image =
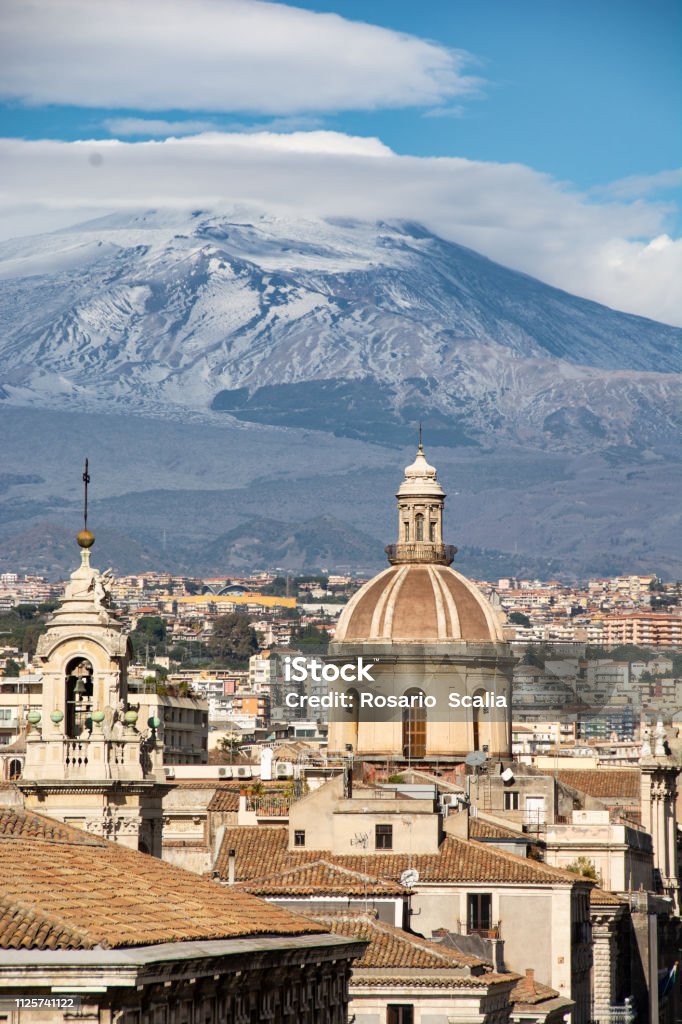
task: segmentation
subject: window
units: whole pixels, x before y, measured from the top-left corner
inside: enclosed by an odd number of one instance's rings
[[[388,1004],[387,1009],[387,1024],[413,1024],[414,1020],[413,1004]]]
[[[423,758],[426,754],[427,726],[427,710],[420,701],[416,701],[414,706],[409,706],[403,709],[402,718],[402,736],[403,756],[409,759],[414,758]],[[424,697],[423,691],[417,688],[411,688],[405,691],[404,697]]]
[[[9,721],[12,717],[12,708],[0,708],[0,720],[5,720]]]
[[[377,824],[375,828],[375,849],[391,850],[393,845],[392,842],[392,825],[381,824]]]
[[[468,894],[467,901],[467,913],[468,929],[469,933],[487,933],[492,927],[492,898],[491,894],[477,894]]]
[[[404,524],[404,536],[405,542],[410,542],[410,524],[406,521]]]
[[[294,830],[294,847],[305,847],[305,830]]]
[[[415,538],[418,543],[424,540],[424,517],[420,512],[415,519],[416,534]]]
[[[431,521],[429,525],[429,538],[430,542],[436,542],[436,522]]]
[[[519,810],[519,791],[508,791],[504,793],[504,810]]]

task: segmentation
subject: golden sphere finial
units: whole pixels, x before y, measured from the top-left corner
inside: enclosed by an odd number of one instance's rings
[[[91,548],[95,541],[95,537],[93,533],[86,529],[82,529],[77,536],[77,542],[80,547],[87,549]]]

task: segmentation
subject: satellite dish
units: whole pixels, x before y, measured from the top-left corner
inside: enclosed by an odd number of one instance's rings
[[[400,877],[400,882],[404,887],[409,888],[413,887],[419,880],[419,872],[415,869],[411,868],[405,870]]]
[[[482,751],[473,751],[466,755],[464,763],[473,768],[479,767],[485,763],[487,759],[486,753]]]

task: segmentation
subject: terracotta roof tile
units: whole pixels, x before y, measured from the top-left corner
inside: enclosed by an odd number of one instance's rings
[[[628,906],[628,900],[612,892],[595,887],[590,891],[590,897],[591,905],[615,905]]]
[[[335,896],[377,896],[400,897],[408,891],[400,884],[370,876],[321,859],[284,871],[276,872],[266,877],[238,883],[236,887],[263,897],[320,895]]]
[[[598,768],[594,769],[560,769],[557,774],[559,781],[596,798],[627,799],[639,804],[640,796],[640,772],[638,768]]]
[[[511,998],[514,1003],[524,1006],[533,1006],[550,999],[555,999],[559,997],[560,993],[549,987],[536,981],[532,972],[528,972],[516,984],[511,994]]]
[[[0,910],[0,948],[109,948],[212,938],[216,939],[259,934],[294,935],[323,930],[312,922],[246,893],[228,889],[180,868],[43,817],[14,809],[0,812],[0,892],[4,898]]]
[[[469,822],[469,838],[474,839],[521,840],[527,843],[532,841],[530,836],[521,832],[500,825],[485,821],[477,817],[470,817]]]
[[[237,812],[239,808],[239,791],[231,789],[222,788],[215,791],[209,803],[207,809],[208,812]]]
[[[476,956],[470,956],[392,926],[369,914],[340,913],[336,914],[310,914],[312,918],[328,931],[351,938],[358,938],[370,942],[362,957],[354,962],[354,970],[378,969],[401,970],[440,970],[468,968],[477,972],[478,984],[488,984],[491,972],[486,973],[487,964]],[[506,975],[508,980],[516,976]]]
[[[321,859],[360,873],[398,881],[403,871],[410,867],[418,869],[421,883],[448,881],[469,882],[544,884],[573,884],[578,880],[575,874],[564,869],[502,851],[492,845],[462,840],[449,836],[443,840],[438,853],[410,855],[405,854],[339,855],[326,850],[288,851],[288,829],[284,826],[247,826],[226,829],[215,869],[225,878],[228,872],[227,850],[234,849],[236,854],[235,868],[237,882],[261,878]]]

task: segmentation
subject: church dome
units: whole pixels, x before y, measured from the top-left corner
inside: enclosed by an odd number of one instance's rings
[[[385,549],[391,566],[366,584],[354,595],[340,616],[334,639],[335,644],[359,642],[438,643],[445,641],[504,642],[501,622],[492,606],[474,584],[450,567],[457,549],[443,543],[442,522],[445,493],[438,481],[436,469],[428,463],[424,453],[420,432],[418,450],[414,462],[405,468],[403,480],[396,495],[398,508],[398,538]]]
[[[449,566],[441,564],[408,564],[393,565],[364,585],[352,598],[341,614],[334,637],[334,643],[434,643],[446,641],[504,642],[501,623],[494,609],[477,587]]]

